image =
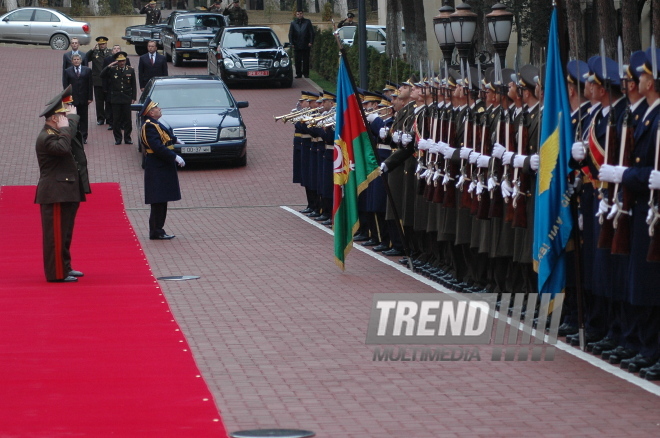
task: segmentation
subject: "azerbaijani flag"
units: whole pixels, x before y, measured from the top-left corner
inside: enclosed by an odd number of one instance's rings
[[[539,153],[540,161],[535,208],[534,239],[533,251],[534,267],[538,274],[538,293],[549,293],[553,296],[564,291],[566,279],[565,249],[573,227],[568,190],[568,166],[572,142],[572,131],[568,98],[559,48],[558,16],[556,6],[551,18],[545,79],[544,104]]]
[[[337,100],[334,149],[334,176],[333,221],[335,257],[335,262],[343,271],[345,258],[352,247],[352,237],[359,227],[358,210],[358,195],[367,188],[369,182],[379,176],[378,165],[364,121],[362,117],[361,110],[344,57],[341,56],[337,82]]]

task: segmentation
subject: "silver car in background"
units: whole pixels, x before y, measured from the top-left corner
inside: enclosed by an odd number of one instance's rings
[[[91,40],[91,28],[88,22],[76,21],[59,11],[45,8],[25,7],[8,12],[0,17],[0,42],[50,45],[53,50],[65,50],[69,48],[70,38],[77,37],[81,45],[88,45]]]

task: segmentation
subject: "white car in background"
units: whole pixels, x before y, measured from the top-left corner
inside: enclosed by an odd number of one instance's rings
[[[366,25],[367,37],[367,46],[375,49],[380,53],[386,52],[387,35],[385,26],[371,25]],[[336,30],[343,44],[351,47],[355,38],[356,26],[344,26]],[[406,55],[405,34],[405,30],[402,29],[403,50],[402,55]]]
[[[56,10],[36,7],[27,7],[14,10],[0,16],[0,41],[14,43],[50,45],[53,50],[67,50],[71,39],[77,37],[81,46],[89,45],[91,38],[91,29],[89,23],[75,20]]]

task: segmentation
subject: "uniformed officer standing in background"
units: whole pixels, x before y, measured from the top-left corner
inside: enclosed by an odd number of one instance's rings
[[[140,10],[140,14],[146,14],[146,20],[145,25],[159,24],[161,17],[161,11],[156,6],[156,0],[152,0]]]
[[[111,50],[107,48],[108,39],[102,35],[96,38],[97,45],[87,53],[85,57],[87,64],[92,70],[92,74],[96,104],[97,125],[103,125],[106,120],[106,111],[111,111],[109,105],[106,106],[105,94],[103,88],[103,81],[101,77],[101,73],[105,57],[110,56],[111,54]]]
[[[101,78],[108,78],[110,85],[113,116],[113,132],[116,146],[121,144],[123,131],[124,144],[132,144],[131,136],[132,130],[130,105],[135,102],[137,95],[137,87],[135,71],[132,67],[126,65],[127,56],[126,52],[119,52],[114,55],[115,61],[104,68],[101,74]]]

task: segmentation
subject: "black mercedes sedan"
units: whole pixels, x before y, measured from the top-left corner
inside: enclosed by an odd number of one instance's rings
[[[142,93],[139,104],[132,105],[132,109],[138,111],[136,126],[139,133],[142,123],[139,113],[145,100],[149,97],[158,104],[162,111],[161,123],[171,128],[176,138],[185,144],[174,144],[176,154],[180,154],[187,163],[229,162],[238,166],[245,166],[247,162],[246,145],[246,128],[239,109],[248,107],[248,102],[237,102],[221,79],[217,76],[197,75],[184,75],[182,76],[156,77],[150,80]],[[141,140],[138,140],[138,151],[143,152]]]
[[[220,30],[215,37],[209,44],[208,55],[208,73],[220,76],[227,85],[241,82],[278,83],[284,87],[291,87],[293,80],[293,74],[291,60],[285,49],[290,46],[288,42],[282,45],[277,36],[270,27],[244,26],[246,27],[226,27]]]

